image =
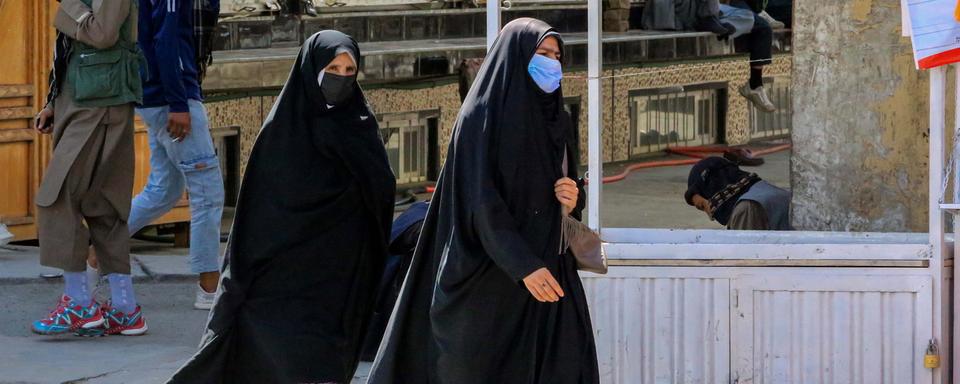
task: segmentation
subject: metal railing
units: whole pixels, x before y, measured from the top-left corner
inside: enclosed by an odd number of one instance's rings
[[[752,140],[789,135],[792,129],[792,95],[789,79],[778,79],[781,81],[771,80],[767,80],[765,86],[767,93],[771,100],[777,107],[777,111],[769,113],[761,111],[751,104],[749,108],[750,130]]]
[[[389,161],[396,175],[398,184],[406,184],[424,182],[428,180],[429,171],[429,151],[430,119],[438,119],[438,113],[434,111],[424,111],[422,112],[390,113],[379,116],[381,131],[385,141]]]
[[[723,94],[722,84],[705,84],[682,88],[678,91],[669,88],[665,89],[639,90],[630,92],[629,106],[631,139],[629,154],[633,156],[662,151],[668,147],[702,145],[716,143],[723,120],[721,105]]]

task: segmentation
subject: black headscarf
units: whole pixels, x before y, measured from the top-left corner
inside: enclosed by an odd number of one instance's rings
[[[541,91],[528,73],[528,65],[540,43],[554,32],[550,26],[540,20],[520,18],[507,24],[494,42],[465,100],[457,120],[444,168],[428,212],[411,265],[369,378],[369,384],[434,383],[554,383],[598,383],[597,362],[587,304],[574,258],[568,254],[559,254],[561,213],[554,189],[555,182],[565,175],[577,179],[576,163],[570,154],[573,150],[572,129],[568,116],[561,110],[562,90],[547,94]],[[566,296],[557,303],[539,303],[519,281],[544,266],[556,277]],[[568,173],[561,172],[564,147],[568,156]],[[584,203],[582,190],[579,206],[572,214],[579,215]]]
[[[360,58],[358,45],[351,37],[335,31],[322,31],[308,38],[301,49],[298,58],[256,141],[246,169],[224,262],[220,293],[207,325],[200,351],[171,379],[171,383],[349,382],[357,365],[361,343],[373,307],[386,253],[393,211],[395,182],[375,119],[358,84],[350,102],[330,109],[323,98],[317,77],[341,50]]]
[[[699,161],[691,168],[688,178],[688,188],[684,195],[686,202],[690,205],[694,205],[693,200],[694,195],[699,195],[706,199],[711,200],[720,193],[725,191],[730,192],[730,196],[725,196],[722,204],[714,208],[712,217],[722,225],[726,225],[739,197],[748,191],[750,186],[761,180],[754,174],[743,171],[734,163],[722,157],[708,157]],[[734,191],[727,188],[742,182],[741,187]]]
[[[288,237],[309,238],[324,227],[337,225],[336,217],[356,212],[342,204],[334,204],[331,199],[346,198],[348,190],[358,193],[386,243],[392,222],[395,181],[379,131],[377,121],[357,83],[352,102],[329,110],[317,79],[319,74],[334,58],[341,47],[349,50],[354,58],[360,59],[359,46],[352,38],[338,31],[327,30],[318,32],[306,40],[288,79],[265,122],[249,158],[235,218],[232,239],[238,248],[267,257],[273,257],[268,250],[279,247],[275,237],[270,235],[282,224]],[[310,224],[291,221],[303,216]],[[333,172],[341,165],[349,174]],[[246,216],[256,219],[246,223]],[[262,220],[270,216],[277,220]]]

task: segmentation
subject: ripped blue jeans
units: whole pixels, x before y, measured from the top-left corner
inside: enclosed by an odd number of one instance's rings
[[[169,107],[138,108],[137,112],[147,125],[150,151],[150,173],[144,190],[133,198],[128,225],[131,235],[171,210],[182,196],[185,187],[188,191],[191,214],[189,263],[193,273],[200,273],[218,271],[220,266],[219,255],[220,231],[224,200],[224,186],[219,164],[210,133],[206,109],[200,101],[188,100],[191,122],[191,131],[182,141],[174,142],[167,131]]]

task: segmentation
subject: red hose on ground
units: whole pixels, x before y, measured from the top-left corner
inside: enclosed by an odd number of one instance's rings
[[[731,148],[724,146],[701,146],[697,147],[678,147],[668,148],[665,152],[691,157],[693,159],[673,160],[665,160],[630,164],[620,174],[604,177],[602,180],[604,184],[616,182],[624,180],[628,175],[634,171],[641,169],[671,166],[691,165],[696,163],[707,156],[702,153],[722,153]],[[792,144],[784,144],[758,150],[751,151],[753,156],[761,156],[785,150],[791,148]]]
[[[722,153],[730,149],[730,147],[724,146],[696,146],[694,147],[677,147],[667,148],[665,152],[691,157],[693,159],[673,160],[666,160],[637,163],[629,165],[620,174],[604,177],[603,182],[604,184],[616,182],[624,180],[628,175],[634,171],[642,169],[671,166],[691,165],[708,156],[703,153]],[[753,156],[757,157],[789,149],[792,147],[792,144],[782,144],[763,149],[750,151]],[[435,193],[435,186],[426,186],[426,193]]]

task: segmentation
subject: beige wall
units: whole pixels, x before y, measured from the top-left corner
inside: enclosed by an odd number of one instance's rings
[[[915,70],[909,38],[900,37],[900,0],[811,0],[795,2],[793,99],[794,103],[792,172],[794,226],[801,229],[841,231],[925,231],[927,208],[927,154],[928,150],[927,73]]]
[[[728,82],[728,99],[725,142],[732,144],[743,144],[750,141],[747,103],[736,90],[748,81],[749,69],[743,57],[730,59],[669,66],[618,69],[605,71],[605,76],[617,76],[604,81],[604,161],[623,161],[628,159],[630,141],[628,99],[628,93],[633,90],[705,83]],[[414,89],[397,89],[383,88],[367,90],[366,94],[376,113],[381,114],[385,113],[436,110],[440,110],[440,158],[445,158],[448,141],[460,107],[459,93],[457,83]],[[213,127],[237,126],[241,128],[241,157],[246,160],[264,117],[268,114],[275,97],[271,96],[252,96],[232,100],[207,103]],[[587,128],[587,106],[585,72],[566,73],[563,92],[566,97],[580,97],[581,107],[580,131],[581,148],[586,148]],[[765,72],[765,76],[776,77],[788,82],[792,63],[790,55],[778,55]],[[586,150],[581,150],[582,162],[586,162]]]

